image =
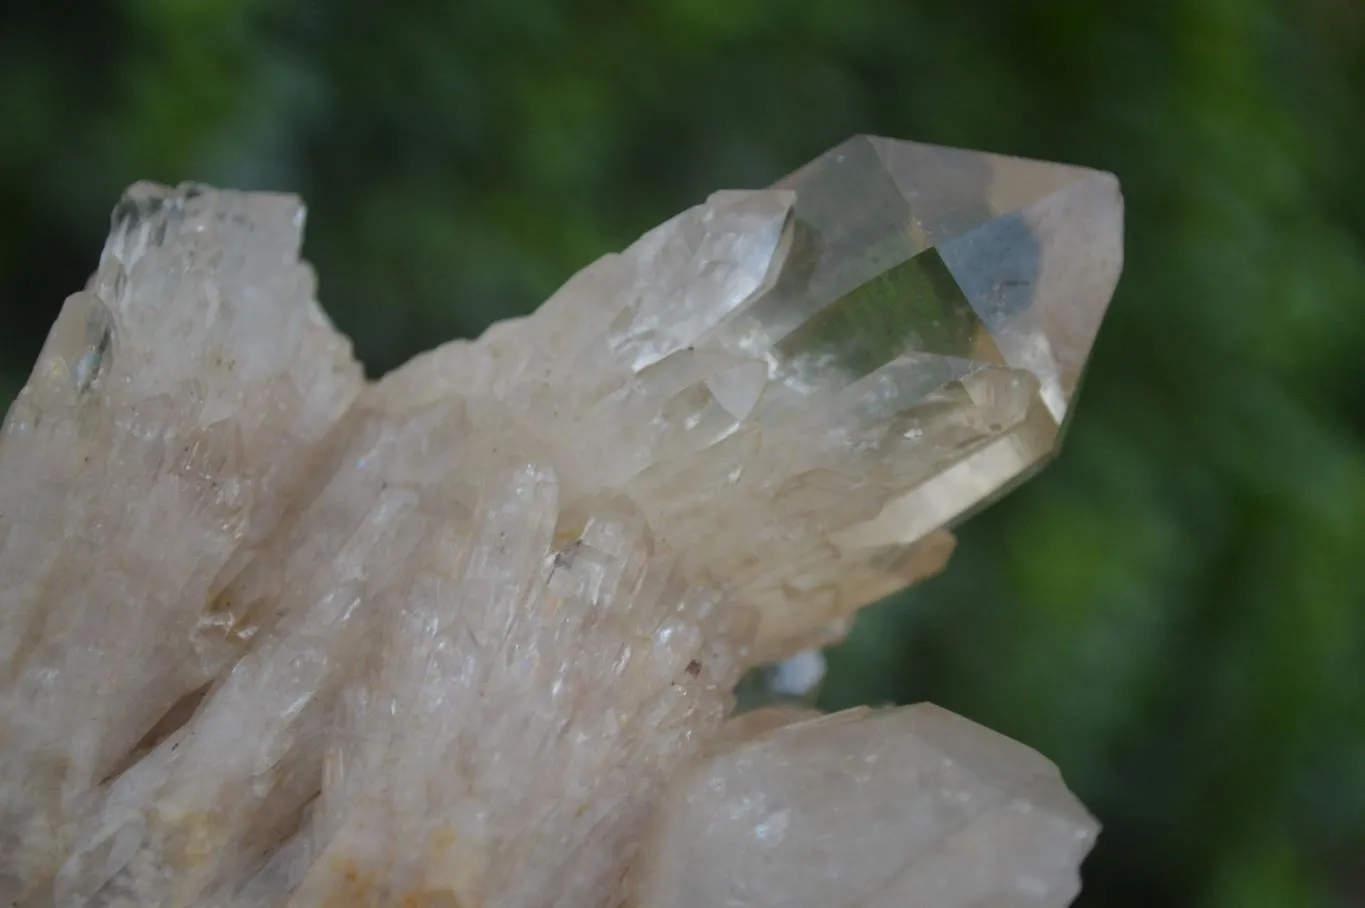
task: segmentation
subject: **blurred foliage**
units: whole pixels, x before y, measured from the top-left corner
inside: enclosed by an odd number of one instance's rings
[[[324,300],[373,372],[388,369],[416,350],[531,307],[575,269],[720,186],[761,186],[857,131],[1089,164],[1120,174],[1128,202],[1128,262],[1065,453],[1044,476],[969,526],[947,574],[867,613],[833,658],[827,704],[930,699],[1023,740],[1052,756],[1107,828],[1088,867],[1084,906],[1365,906],[1365,306],[1365,5],[1349,0],[1157,0],[1147,3],[843,0],[735,0],[411,2],[386,6],[361,0],[107,0],[4,5],[0,26],[0,402],[16,389],[62,299],[92,268],[117,193],[138,177],[294,190],[312,204],[307,250],[321,274]]]

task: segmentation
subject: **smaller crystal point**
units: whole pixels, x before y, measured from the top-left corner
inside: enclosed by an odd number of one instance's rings
[[[857,710],[803,721],[799,713],[760,711],[732,721],[737,727],[711,755],[675,782],[660,808],[635,880],[635,904],[644,908],[688,908],[700,905],[742,904],[751,908],[826,908],[833,905],[968,907],[986,905],[1066,906],[1080,890],[1076,867],[1095,841],[1097,825],[1065,787],[1054,765],[1029,748],[929,704],[887,711]]]

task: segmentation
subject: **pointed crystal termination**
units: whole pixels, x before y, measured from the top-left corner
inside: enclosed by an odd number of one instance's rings
[[[938,527],[951,525],[1027,476],[1055,452],[1092,345],[1123,266],[1122,203],[1116,179],[1108,172],[861,135],[847,141],[776,184],[795,193],[793,245],[781,276],[768,294],[751,305],[744,319],[748,331],[772,346],[777,374],[792,388],[888,379],[907,363],[961,386],[957,414],[942,414],[947,422],[983,417],[989,441],[943,451],[939,469],[888,504],[879,518],[844,541],[913,543]],[[908,439],[926,427],[913,424],[904,433]]]
[[[987,905],[1062,908],[1079,892],[1078,865],[1095,840],[1097,824],[1064,785],[1055,766],[1031,749],[927,703],[907,708],[876,712],[863,709],[809,720],[798,713],[757,712],[731,723],[738,726],[709,756],[675,781],[646,840],[645,857],[635,870],[634,905],[661,908],[708,905],[744,905],[753,908],[819,908],[842,905],[968,908]]]
[[[504,431],[514,422],[531,449],[556,452],[555,467],[569,501],[602,488],[620,489],[637,502],[667,545],[727,584],[762,616],[752,664],[771,663],[839,639],[856,609],[939,571],[952,551],[951,526],[1040,466],[1057,445],[1086,357],[1118,277],[1122,255],[1122,202],[1113,176],[1079,168],[871,138],[854,138],[764,192],[721,192],[651,231],[625,251],[590,264],[529,318],[497,325],[475,342],[446,345],[384,379],[382,394],[416,400],[454,392],[469,395],[474,422]]]

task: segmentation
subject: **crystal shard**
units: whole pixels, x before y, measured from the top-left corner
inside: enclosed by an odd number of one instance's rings
[[[910,905],[958,908],[992,905],[1066,906],[1080,890],[1076,867],[1095,840],[1096,824],[1063,785],[1055,767],[1030,749],[935,707],[924,705],[884,712],[855,711],[816,719],[756,713],[712,754],[677,779],[661,807],[635,880],[635,904],[657,908],[739,904],[752,908],[826,908],[835,904],[887,908]]]
[[[747,903],[1061,904],[1094,828],[1038,755],[929,707],[812,721],[802,705],[823,672],[817,648],[840,638],[858,608],[942,568],[954,547],[949,525],[1033,469],[1054,446],[1118,268],[1121,204],[1112,178],[1086,170],[858,138],[768,190],[720,192],[582,270],[535,313],[429,352],[369,385],[314,301],[311,271],[297,259],[304,211],[292,197],[138,185],[121,202],[95,279],[67,302],[0,435],[0,900],[28,908],[380,905],[594,906]],[[746,675],[787,701],[728,719]]]

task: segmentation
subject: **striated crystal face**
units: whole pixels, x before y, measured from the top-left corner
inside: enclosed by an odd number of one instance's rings
[[[1064,905],[1095,827],[1041,756],[930,707],[822,719],[792,708],[731,715],[744,673],[839,638],[856,608],[941,569],[954,547],[948,526],[1039,464],[1055,446],[1121,261],[1121,201],[1113,177],[1078,169],[860,137],[765,191],[718,193],[579,272],[534,314],[426,353],[370,384],[314,299],[312,271],[298,259],[304,209],[293,197],[138,185],[121,202],[95,278],[68,300],[0,435],[0,903],[45,906],[619,906],[814,904]],[[805,657],[771,673],[784,692],[804,692],[822,670]]]

